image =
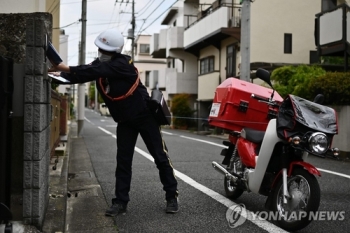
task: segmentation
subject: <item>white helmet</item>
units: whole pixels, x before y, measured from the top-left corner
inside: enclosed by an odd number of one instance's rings
[[[108,29],[98,35],[94,42],[97,47],[101,49],[106,51],[113,52],[121,53],[124,43],[124,38],[120,32],[116,29]]]

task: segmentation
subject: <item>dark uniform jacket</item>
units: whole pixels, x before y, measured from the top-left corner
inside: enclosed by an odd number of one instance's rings
[[[113,101],[107,97],[100,84],[100,83],[104,83],[104,87],[110,97],[118,97],[126,94],[135,82],[138,76],[137,72],[130,57],[122,54],[115,54],[110,61],[100,62],[98,59],[87,65],[74,66],[70,67],[70,73],[65,73],[63,71],[60,75],[70,81],[70,84],[83,83],[96,80],[98,90],[105,102],[113,118],[117,122],[123,122],[132,119],[147,108],[147,103],[149,100],[149,95],[145,87],[140,81],[136,89],[133,94],[122,100]]]

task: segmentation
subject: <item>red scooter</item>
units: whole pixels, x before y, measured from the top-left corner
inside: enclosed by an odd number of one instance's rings
[[[251,100],[244,99],[243,95],[230,95],[236,91],[233,85],[226,85],[226,95],[221,93],[222,98],[217,98],[220,91],[218,87],[214,101],[217,105],[212,108],[208,123],[214,126],[228,126],[229,130],[233,128],[229,135],[229,141],[222,142],[227,146],[221,153],[224,157],[223,166],[216,162],[212,162],[213,167],[224,175],[224,188],[227,197],[233,199],[240,197],[245,191],[267,196],[265,207],[277,215],[275,224],[288,231],[297,231],[307,226],[312,220],[311,215],[318,210],[320,202],[320,188],[316,177],[321,175],[317,168],[307,162],[308,153],[319,156],[337,156],[340,150],[331,147],[333,137],[338,131],[337,118],[335,110],[317,103],[296,96],[290,95],[282,101],[279,96],[273,89],[270,79],[270,73],[262,69],[257,69],[256,76],[267,83],[272,88],[270,97],[256,95],[254,92],[257,87],[250,83],[245,85],[255,87],[244,91],[253,90],[250,94]],[[238,122],[236,117],[240,117],[239,105],[235,108],[235,102],[249,102],[248,109],[244,113],[249,114],[249,107],[253,100],[257,101],[256,105],[260,104],[259,109],[266,109],[265,114],[250,113],[261,117],[260,122],[257,118],[252,122],[252,116],[245,116],[250,122],[244,123],[242,116]],[[236,122],[234,126],[228,124],[229,120]],[[272,111],[275,114],[267,114]]]

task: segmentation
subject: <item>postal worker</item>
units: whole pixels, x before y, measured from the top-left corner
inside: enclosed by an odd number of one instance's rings
[[[165,211],[168,213],[175,213],[179,210],[177,198],[178,197],[177,182],[172,164],[168,154],[167,148],[161,134],[160,127],[148,107],[148,102],[150,98],[146,88],[141,82],[137,71],[130,57],[121,53],[124,45],[124,39],[121,33],[116,29],[108,29],[99,34],[95,40],[95,44],[98,48],[98,58],[88,65],[70,66],[61,63],[50,68],[49,72],[69,80],[69,83],[60,83],[63,84],[74,84],[95,81],[98,90],[106,104],[112,117],[117,124],[116,134],[117,136],[117,147],[115,180],[115,196],[112,200],[111,207],[106,210],[105,216],[115,216],[119,214],[125,214],[127,209],[127,205],[130,200],[129,195],[132,173],[132,163],[135,145],[139,134],[140,134],[149,152],[152,156],[159,171],[160,180],[165,191],[166,207]]]

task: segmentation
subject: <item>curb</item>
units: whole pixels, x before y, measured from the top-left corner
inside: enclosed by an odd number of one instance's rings
[[[64,142],[65,146],[59,148],[57,153],[63,153],[63,155],[58,157],[58,163],[56,164],[50,162],[50,168],[49,197],[49,201],[46,212],[42,229],[43,232],[51,232],[60,233],[65,231],[66,210],[67,200],[67,184],[68,170],[69,154],[71,145],[70,134],[71,130],[69,129],[66,142]],[[54,157],[50,160],[55,159]]]

